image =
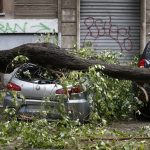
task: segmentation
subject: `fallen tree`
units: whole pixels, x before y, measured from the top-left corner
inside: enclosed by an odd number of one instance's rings
[[[102,69],[97,69],[97,71],[101,71],[105,74],[111,77],[121,79],[132,80],[136,80],[149,81],[150,79],[150,71],[149,69],[134,67],[128,66],[124,66],[113,64],[109,64],[105,62],[101,61],[84,59],[77,57],[76,57],[65,50],[60,48],[57,46],[53,44],[47,43],[28,43],[30,44],[25,44],[14,48],[9,50],[4,50],[0,51],[0,72],[4,73],[5,72],[10,72],[10,69],[6,69],[8,68],[8,64],[10,64],[15,57],[19,55],[23,55],[29,58],[30,62],[33,63],[40,65],[47,68],[55,69],[64,68],[70,70],[78,70],[87,71],[90,66],[96,65],[98,64],[104,66],[104,68]]]

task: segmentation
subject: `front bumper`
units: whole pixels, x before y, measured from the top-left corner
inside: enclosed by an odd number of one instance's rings
[[[64,100],[64,102],[62,102],[51,100],[45,100],[27,99],[22,99],[20,98],[14,99],[11,94],[9,94],[5,96],[4,101],[4,107],[12,107],[16,108],[18,116],[19,115],[23,115],[36,116],[41,117],[41,116],[51,120],[56,119],[61,119],[63,115],[64,114],[68,114],[71,119],[78,119],[81,121],[89,120],[88,119],[88,118],[90,114],[90,107],[88,101],[84,98],[79,97],[78,99],[72,99]]]

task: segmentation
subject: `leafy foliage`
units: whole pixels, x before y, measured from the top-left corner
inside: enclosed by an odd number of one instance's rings
[[[37,38],[37,42],[41,42],[40,43],[42,42],[47,43],[55,43],[53,44],[58,45],[58,37],[56,32],[55,31],[54,29],[52,33],[45,33],[38,35],[40,34],[36,34],[35,37]]]
[[[72,81],[77,82],[75,81],[81,82],[77,84],[82,83],[88,93],[89,100],[91,104],[91,108],[93,113],[93,117],[103,122],[104,120],[106,121],[110,121],[115,119],[117,120],[130,118],[134,117],[134,113],[137,109],[138,103],[134,100],[133,96],[132,87],[132,82],[130,81],[114,79],[107,76],[100,72],[96,72],[96,69],[101,68],[103,68],[103,66],[97,65],[96,66],[89,68],[89,71],[85,73],[79,72],[72,72],[69,77]],[[82,48],[84,49],[72,51],[72,52],[81,57],[90,59],[92,58],[99,59],[105,61],[109,63],[119,63],[117,59],[118,55],[120,55],[120,54],[109,52],[105,52],[97,53],[94,51],[88,48]],[[83,83],[83,79],[87,79],[84,81]]]
[[[45,148],[58,149],[85,149],[89,150],[93,149],[116,150],[118,149],[123,150],[129,149],[130,150],[141,150],[145,149],[145,140],[141,138],[141,141],[136,141],[135,137],[143,137],[148,138],[149,136],[147,134],[149,130],[149,127],[145,127],[141,129],[139,129],[135,132],[130,133],[130,131],[123,132],[119,130],[108,129],[91,124],[80,125],[80,123],[76,121],[71,121],[65,120],[54,122],[48,122],[45,120],[38,120],[34,122],[19,122],[16,120],[12,121],[2,122],[0,124],[0,141],[1,149],[15,149],[36,148],[40,148],[47,149]],[[121,140],[126,139],[128,140]]]
[[[64,87],[70,83],[74,83],[74,85],[82,84],[84,90],[87,91],[87,95],[89,102],[91,106],[91,115],[88,124],[82,124],[77,120],[70,120],[65,113],[63,119],[52,122],[48,122],[47,120],[43,119],[35,118],[34,122],[29,122],[17,121],[16,115],[13,117],[15,111],[6,109],[5,112],[7,116],[11,115],[11,120],[8,116],[7,120],[5,119],[0,122],[0,145],[1,149],[24,149],[28,148],[59,149],[85,149],[89,150],[93,149],[102,150],[145,150],[148,146],[146,143],[145,139],[139,140],[141,141],[136,140],[136,137],[144,137],[149,138],[149,126],[138,130],[137,132],[115,130],[113,129],[109,129],[105,126],[108,121],[126,119],[130,119],[133,115],[137,105],[133,98],[131,82],[129,81],[122,81],[115,79],[106,76],[100,72],[96,72],[96,68],[104,68],[98,65],[90,68],[88,72],[79,72],[73,71],[67,76],[63,76],[60,81]],[[98,54],[96,53],[89,47],[78,50],[75,49],[72,53],[81,57],[91,59],[100,59],[106,61],[110,63],[118,63],[116,57],[119,55],[115,53],[105,52]],[[127,140],[120,140],[124,138],[127,138]]]

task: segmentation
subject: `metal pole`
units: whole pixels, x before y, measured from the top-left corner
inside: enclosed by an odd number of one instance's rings
[[[146,0],[141,0],[141,22],[140,37],[140,55],[142,53],[146,44]]]
[[[77,0],[77,48],[80,48],[80,0]]]

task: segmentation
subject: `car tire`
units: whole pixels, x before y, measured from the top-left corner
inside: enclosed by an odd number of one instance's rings
[[[134,97],[138,98],[138,100],[140,100],[144,102],[145,103],[147,103],[149,100],[149,95],[147,91],[147,89],[146,89],[141,85],[135,82],[132,83]]]

